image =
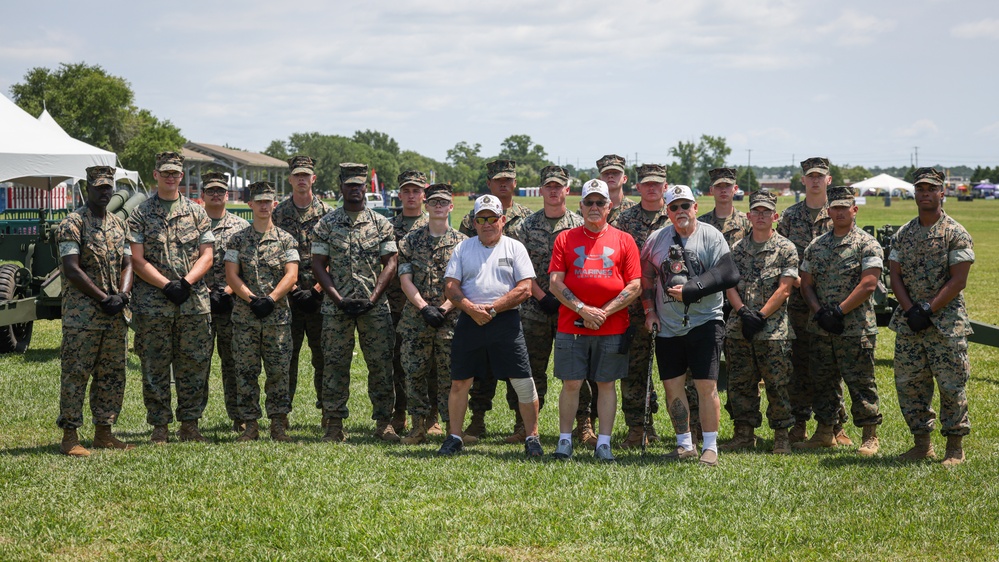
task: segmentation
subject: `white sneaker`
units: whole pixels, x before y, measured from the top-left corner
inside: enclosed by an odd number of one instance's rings
[[[610,445],[604,444],[597,447],[594,452],[594,457],[598,460],[606,462],[612,462],[616,461],[615,457],[611,453]]]

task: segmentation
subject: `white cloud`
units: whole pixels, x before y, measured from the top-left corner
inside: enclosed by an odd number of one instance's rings
[[[966,23],[955,26],[951,28],[951,36],[964,39],[977,39],[981,38],[988,39],[999,39],[999,19],[986,19],[978,21]]]
[[[891,32],[896,26],[896,21],[878,18],[872,15],[859,13],[853,10],[847,9],[838,18],[824,25],[817,27],[820,32],[834,38],[839,45],[863,45],[871,43],[882,35]]]
[[[896,130],[896,136],[904,138],[910,138],[933,134],[937,133],[939,129],[935,123],[929,119],[924,118],[916,121],[906,127]]]
[[[977,132],[980,134],[990,136],[999,137],[999,121],[995,122],[982,128]]]

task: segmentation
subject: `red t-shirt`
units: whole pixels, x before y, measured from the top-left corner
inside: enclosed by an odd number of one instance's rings
[[[565,272],[565,286],[587,306],[601,307],[619,295],[628,282],[641,277],[640,256],[636,243],[630,234],[609,226],[598,236],[581,226],[560,233],[554,243],[549,273],[558,271]],[[620,310],[607,319],[597,331],[573,325],[580,317],[575,311],[562,305],[559,312],[558,330],[564,333],[584,335],[615,335],[624,333],[629,325],[629,316],[627,308]]]

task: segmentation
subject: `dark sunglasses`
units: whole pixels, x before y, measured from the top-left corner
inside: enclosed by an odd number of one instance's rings
[[[606,206],[607,200],[602,199],[598,200],[582,200],[583,205],[589,207],[595,205],[602,208]]]
[[[491,224],[495,224],[500,218],[500,216],[491,216],[487,217],[475,217],[475,222],[480,225]]]
[[[681,209],[686,210],[690,209],[693,203],[687,202],[678,204],[672,204],[668,207],[671,212],[676,212]]]

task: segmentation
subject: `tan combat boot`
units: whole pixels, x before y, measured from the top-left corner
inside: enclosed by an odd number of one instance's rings
[[[161,445],[167,443],[169,439],[169,429],[168,425],[155,425],[151,434],[150,441],[154,444]]]
[[[411,428],[408,434],[401,439],[401,443],[405,445],[412,445],[424,443],[427,439],[426,424],[426,417],[413,415],[412,418]]]
[[[877,425],[868,425],[863,427],[862,443],[858,450],[859,455],[868,457],[875,455],[879,449],[879,439],[877,433]]]
[[[321,440],[325,442],[345,442],[348,437],[343,428],[343,422],[342,418],[326,417],[328,418],[324,418],[326,422],[325,427],[326,430]]]
[[[238,433],[244,432],[245,427],[244,422],[237,420],[233,420],[232,425],[232,431]]]
[[[209,443],[208,439],[201,434],[198,427],[199,423],[198,420],[181,421],[181,427],[178,434],[179,440],[183,442],[189,441],[201,443]]]
[[[798,449],[806,449],[831,448],[837,446],[832,426],[819,423],[815,432],[810,439],[793,444],[793,448]]]
[[[592,448],[596,448],[597,438],[592,423],[592,421],[589,415],[583,415],[576,418],[576,427],[572,435],[588,447]]]
[[[236,440],[236,442],[247,442],[259,440],[259,425],[257,420],[248,420],[244,422],[244,430],[240,436]]]
[[[426,436],[440,436],[444,435],[444,431],[439,422],[439,419],[437,414],[432,413],[426,420]]]
[[[394,413],[391,423],[396,434],[402,434],[406,430],[407,426],[407,416],[405,410],[399,410]]]
[[[525,426],[522,416],[518,409],[515,413],[515,426],[512,434],[504,438],[504,442],[514,444],[519,443],[523,443],[527,437]]]
[[[95,435],[93,443],[93,448],[100,448],[124,450],[134,449],[134,445],[124,443],[116,438],[111,434],[111,425],[97,425],[95,431]]]
[[[736,423],[734,429],[734,434],[733,439],[717,447],[719,451],[734,451],[738,450],[751,449],[755,448],[757,438],[751,425],[742,423]]]
[[[376,425],[376,428],[373,434],[374,437],[387,442],[391,442],[395,443],[400,442],[401,439],[394,429],[391,420],[379,420]]]
[[[796,421],[788,435],[789,442],[792,444],[805,441],[808,437],[807,432],[807,421],[801,420],[803,421]]]
[[[833,426],[833,430],[834,438],[837,444],[841,446],[853,446],[853,442],[845,432],[842,424],[837,424]]]
[[[773,454],[790,454],[791,446],[789,440],[789,431],[785,428],[774,429],[774,445],[772,451]]]
[[[286,414],[276,414],[271,417],[270,434],[271,440],[274,441],[284,443],[291,443],[295,441],[286,433],[288,425]]]
[[[898,456],[898,460],[905,461],[918,461],[926,459],[935,459],[935,453],[931,439],[931,435],[927,434],[922,434],[918,435],[914,435],[914,446],[904,453]]]
[[[945,454],[942,465],[946,467],[952,467],[961,464],[965,461],[965,456],[962,443],[963,441],[963,436],[957,435],[948,435]]]
[[[620,446],[623,449],[628,449],[641,448],[643,444],[643,435],[645,432],[645,428],[641,425],[629,427],[629,431],[625,439]],[[644,444],[647,445],[647,438]]]
[[[90,452],[79,443],[76,429],[64,429],[63,437],[60,446],[60,451],[65,455],[77,457],[86,457],[90,456]]]
[[[464,431],[464,436],[466,437],[470,436],[478,438],[484,437],[486,434],[485,417],[485,412],[478,412],[473,410],[472,413],[471,421],[468,426]],[[465,443],[468,443],[466,439]]]

